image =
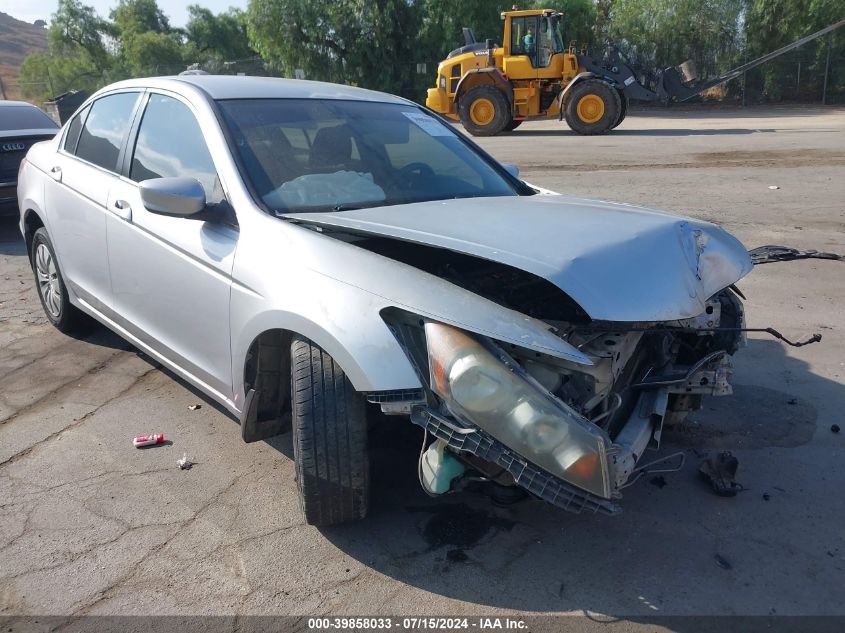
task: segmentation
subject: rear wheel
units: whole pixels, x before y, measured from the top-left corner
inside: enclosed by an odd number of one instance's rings
[[[578,84],[573,88],[566,104],[566,120],[571,129],[581,135],[593,135],[606,133],[618,124],[622,108],[620,96],[617,90],[604,81],[595,79],[589,79]]]
[[[84,313],[70,303],[64,280],[56,258],[55,251],[45,228],[41,226],[33,235],[31,250],[31,263],[39,296],[44,312],[51,324],[64,333],[74,332],[89,324],[90,320]]]
[[[326,352],[304,337],[294,337],[291,345],[293,413],[292,418],[294,454],[300,503],[307,522],[312,525],[325,526],[363,518],[367,513],[369,494],[369,467],[367,445],[366,403],[364,397],[355,390],[342,370]]]
[[[475,86],[460,97],[459,115],[465,129],[475,136],[492,136],[504,131],[512,120],[508,100],[502,91],[492,85]]]
[[[506,131],[512,131],[519,127],[523,122],[523,120],[513,120],[512,118],[511,122],[506,125],[505,130]]]

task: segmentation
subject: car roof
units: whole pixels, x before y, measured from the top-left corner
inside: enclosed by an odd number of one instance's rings
[[[405,99],[385,93],[345,85],[305,80],[264,77],[202,74],[191,74],[178,76],[135,79],[114,84],[108,88],[150,87],[169,88],[177,90],[187,84],[198,88],[215,100],[267,98],[292,98],[354,100],[388,103],[412,103]]]
[[[6,100],[0,100],[0,107],[26,107],[35,108],[40,110],[40,108],[30,103],[22,101]]]

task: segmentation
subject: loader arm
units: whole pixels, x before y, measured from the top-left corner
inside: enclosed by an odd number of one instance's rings
[[[845,25],[844,19],[818,31],[729,71],[714,79],[699,83],[692,83],[683,79],[677,67],[669,67],[657,72],[651,87],[644,86],[638,79],[630,62],[613,42],[609,42],[605,56],[599,59],[588,54],[579,55],[578,60],[583,68],[610,81],[629,98],[644,101],[686,101],[709,89],[736,78],[748,71],[816,39],[834,31]]]

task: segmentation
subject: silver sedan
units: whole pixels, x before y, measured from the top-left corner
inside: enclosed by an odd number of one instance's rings
[[[729,395],[730,357],[743,343],[743,309],[733,285],[753,268],[747,252],[736,239],[717,226],[663,212],[554,194],[519,180],[517,169],[498,162],[442,120],[414,103],[390,95],[337,85],[277,79],[196,75],[120,82],[94,94],[53,140],[34,145],[22,166],[18,189],[20,220],[45,312],[55,327],[66,332],[98,320],[225,406],[241,423],[242,437],[248,443],[292,430],[300,497],[307,521],[324,525],[365,517],[369,493],[367,419],[372,410],[404,417],[425,430],[418,468],[421,485],[431,494],[443,494],[479,480],[525,492],[572,511],[618,513],[621,489],[642,475],[642,454],[658,446],[663,425],[677,424],[708,395]]]

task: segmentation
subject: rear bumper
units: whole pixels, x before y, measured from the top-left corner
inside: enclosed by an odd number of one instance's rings
[[[8,217],[18,215],[17,182],[2,182],[0,185],[0,217]]]

